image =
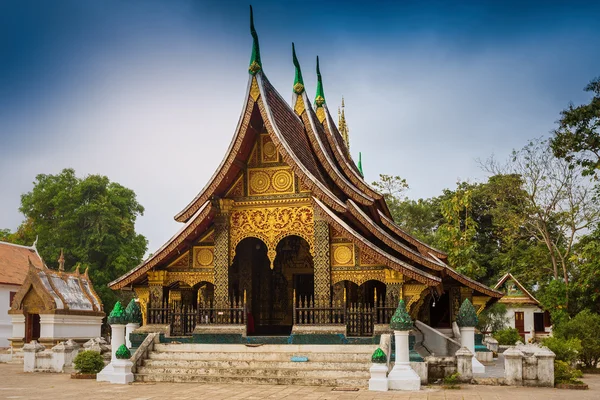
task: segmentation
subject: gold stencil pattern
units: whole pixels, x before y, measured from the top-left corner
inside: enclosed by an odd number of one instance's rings
[[[279,162],[279,155],[275,145],[271,139],[268,134],[264,135],[261,135],[262,155],[262,163],[270,163]]]
[[[194,247],[194,267],[198,267],[205,268],[214,266],[214,247],[205,246],[207,247]]]
[[[235,248],[240,241],[248,237],[254,237],[263,241],[267,246],[268,250],[267,254],[272,264],[276,255],[276,247],[280,240],[287,236],[296,235],[306,240],[309,244],[311,254],[314,255],[314,213],[311,205],[307,205],[234,209],[231,213],[230,219],[231,261],[235,255]]]
[[[249,195],[262,195],[285,194],[290,194],[294,193],[294,175],[291,169],[287,167],[280,167],[280,168],[248,169]]]
[[[333,270],[331,273],[331,284],[333,285],[339,282],[344,281],[348,281],[353,282],[360,286],[364,283],[370,280],[376,280],[384,283],[385,275],[384,270]]]
[[[331,245],[332,249],[332,265],[337,266],[354,266],[354,248],[353,244],[349,243],[334,243]]]

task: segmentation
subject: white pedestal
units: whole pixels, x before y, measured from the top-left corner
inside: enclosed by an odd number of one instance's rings
[[[116,372],[115,365],[116,361],[124,361],[116,359],[116,352],[121,345],[125,343],[125,325],[117,324],[111,326],[111,361],[101,372],[97,374],[97,381],[104,381],[116,383],[112,381],[117,378],[114,377]]]
[[[110,378],[110,382],[114,384],[126,384],[130,383],[134,381],[134,376],[132,372],[131,372],[133,364],[129,359],[117,359],[113,365],[114,371]]]
[[[461,345],[465,347],[471,351],[471,353],[475,354],[474,343],[474,335],[475,327],[460,327],[461,337]],[[485,367],[476,357],[472,357],[472,369],[473,374],[481,374],[485,373]]]
[[[390,390],[420,390],[420,378],[410,366],[409,359],[409,352],[408,331],[395,331],[396,360],[393,368],[388,377],[388,386]]]
[[[369,381],[369,391],[388,391],[388,382],[387,377],[388,367],[384,362],[383,364],[373,363],[370,369],[371,377]]]
[[[125,336],[125,343],[129,350],[132,347],[130,339],[130,334],[137,329],[140,325],[136,323],[129,323],[126,325]]]

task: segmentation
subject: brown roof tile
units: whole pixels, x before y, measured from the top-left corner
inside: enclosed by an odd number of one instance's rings
[[[43,262],[34,247],[22,246],[4,242],[0,242],[0,283],[7,284],[21,285],[25,279],[28,272],[29,264],[28,258],[34,266],[38,268],[43,268]]]

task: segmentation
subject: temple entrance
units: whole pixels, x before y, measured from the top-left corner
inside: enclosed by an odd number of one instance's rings
[[[372,336],[374,331],[374,325],[378,319],[385,319],[387,313],[385,309],[386,299],[386,287],[384,283],[376,280],[370,280],[359,285],[350,281],[342,281],[335,284],[333,288],[334,305],[340,303],[345,310],[347,331],[347,336]]]
[[[32,340],[39,340],[41,327],[40,322],[40,314],[32,314],[26,313],[25,317],[27,318],[25,322],[26,326],[25,339],[25,343],[28,343]]]
[[[450,297],[448,292],[444,292],[438,299],[432,298],[429,294],[428,300],[430,301],[429,314],[429,326],[436,328],[451,328],[451,316]]]
[[[303,239],[297,236],[289,236],[282,239],[276,247],[277,254],[272,267],[267,255],[267,247],[261,240],[254,238],[247,238],[241,241],[236,248],[236,255],[229,272],[230,297],[242,297],[246,292],[247,320],[247,335],[289,335],[292,329],[293,321],[293,296],[312,296],[314,292],[314,273],[313,262],[308,243]]]

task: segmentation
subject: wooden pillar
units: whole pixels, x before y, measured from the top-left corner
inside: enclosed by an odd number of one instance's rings
[[[167,272],[163,270],[161,271],[149,271],[148,274],[149,303],[151,308],[158,308],[162,307],[163,303],[163,287],[166,280]]]
[[[315,299],[321,299],[323,298],[330,302],[331,292],[331,276],[330,253],[330,248],[329,227],[327,222],[321,219],[315,218],[314,225],[314,291]]]
[[[214,296],[215,304],[219,307],[224,307],[228,304],[229,290],[229,286],[230,244],[230,227],[229,214],[233,201],[226,199],[221,199],[219,202],[219,212],[215,218],[214,224],[215,228],[214,239]]]

